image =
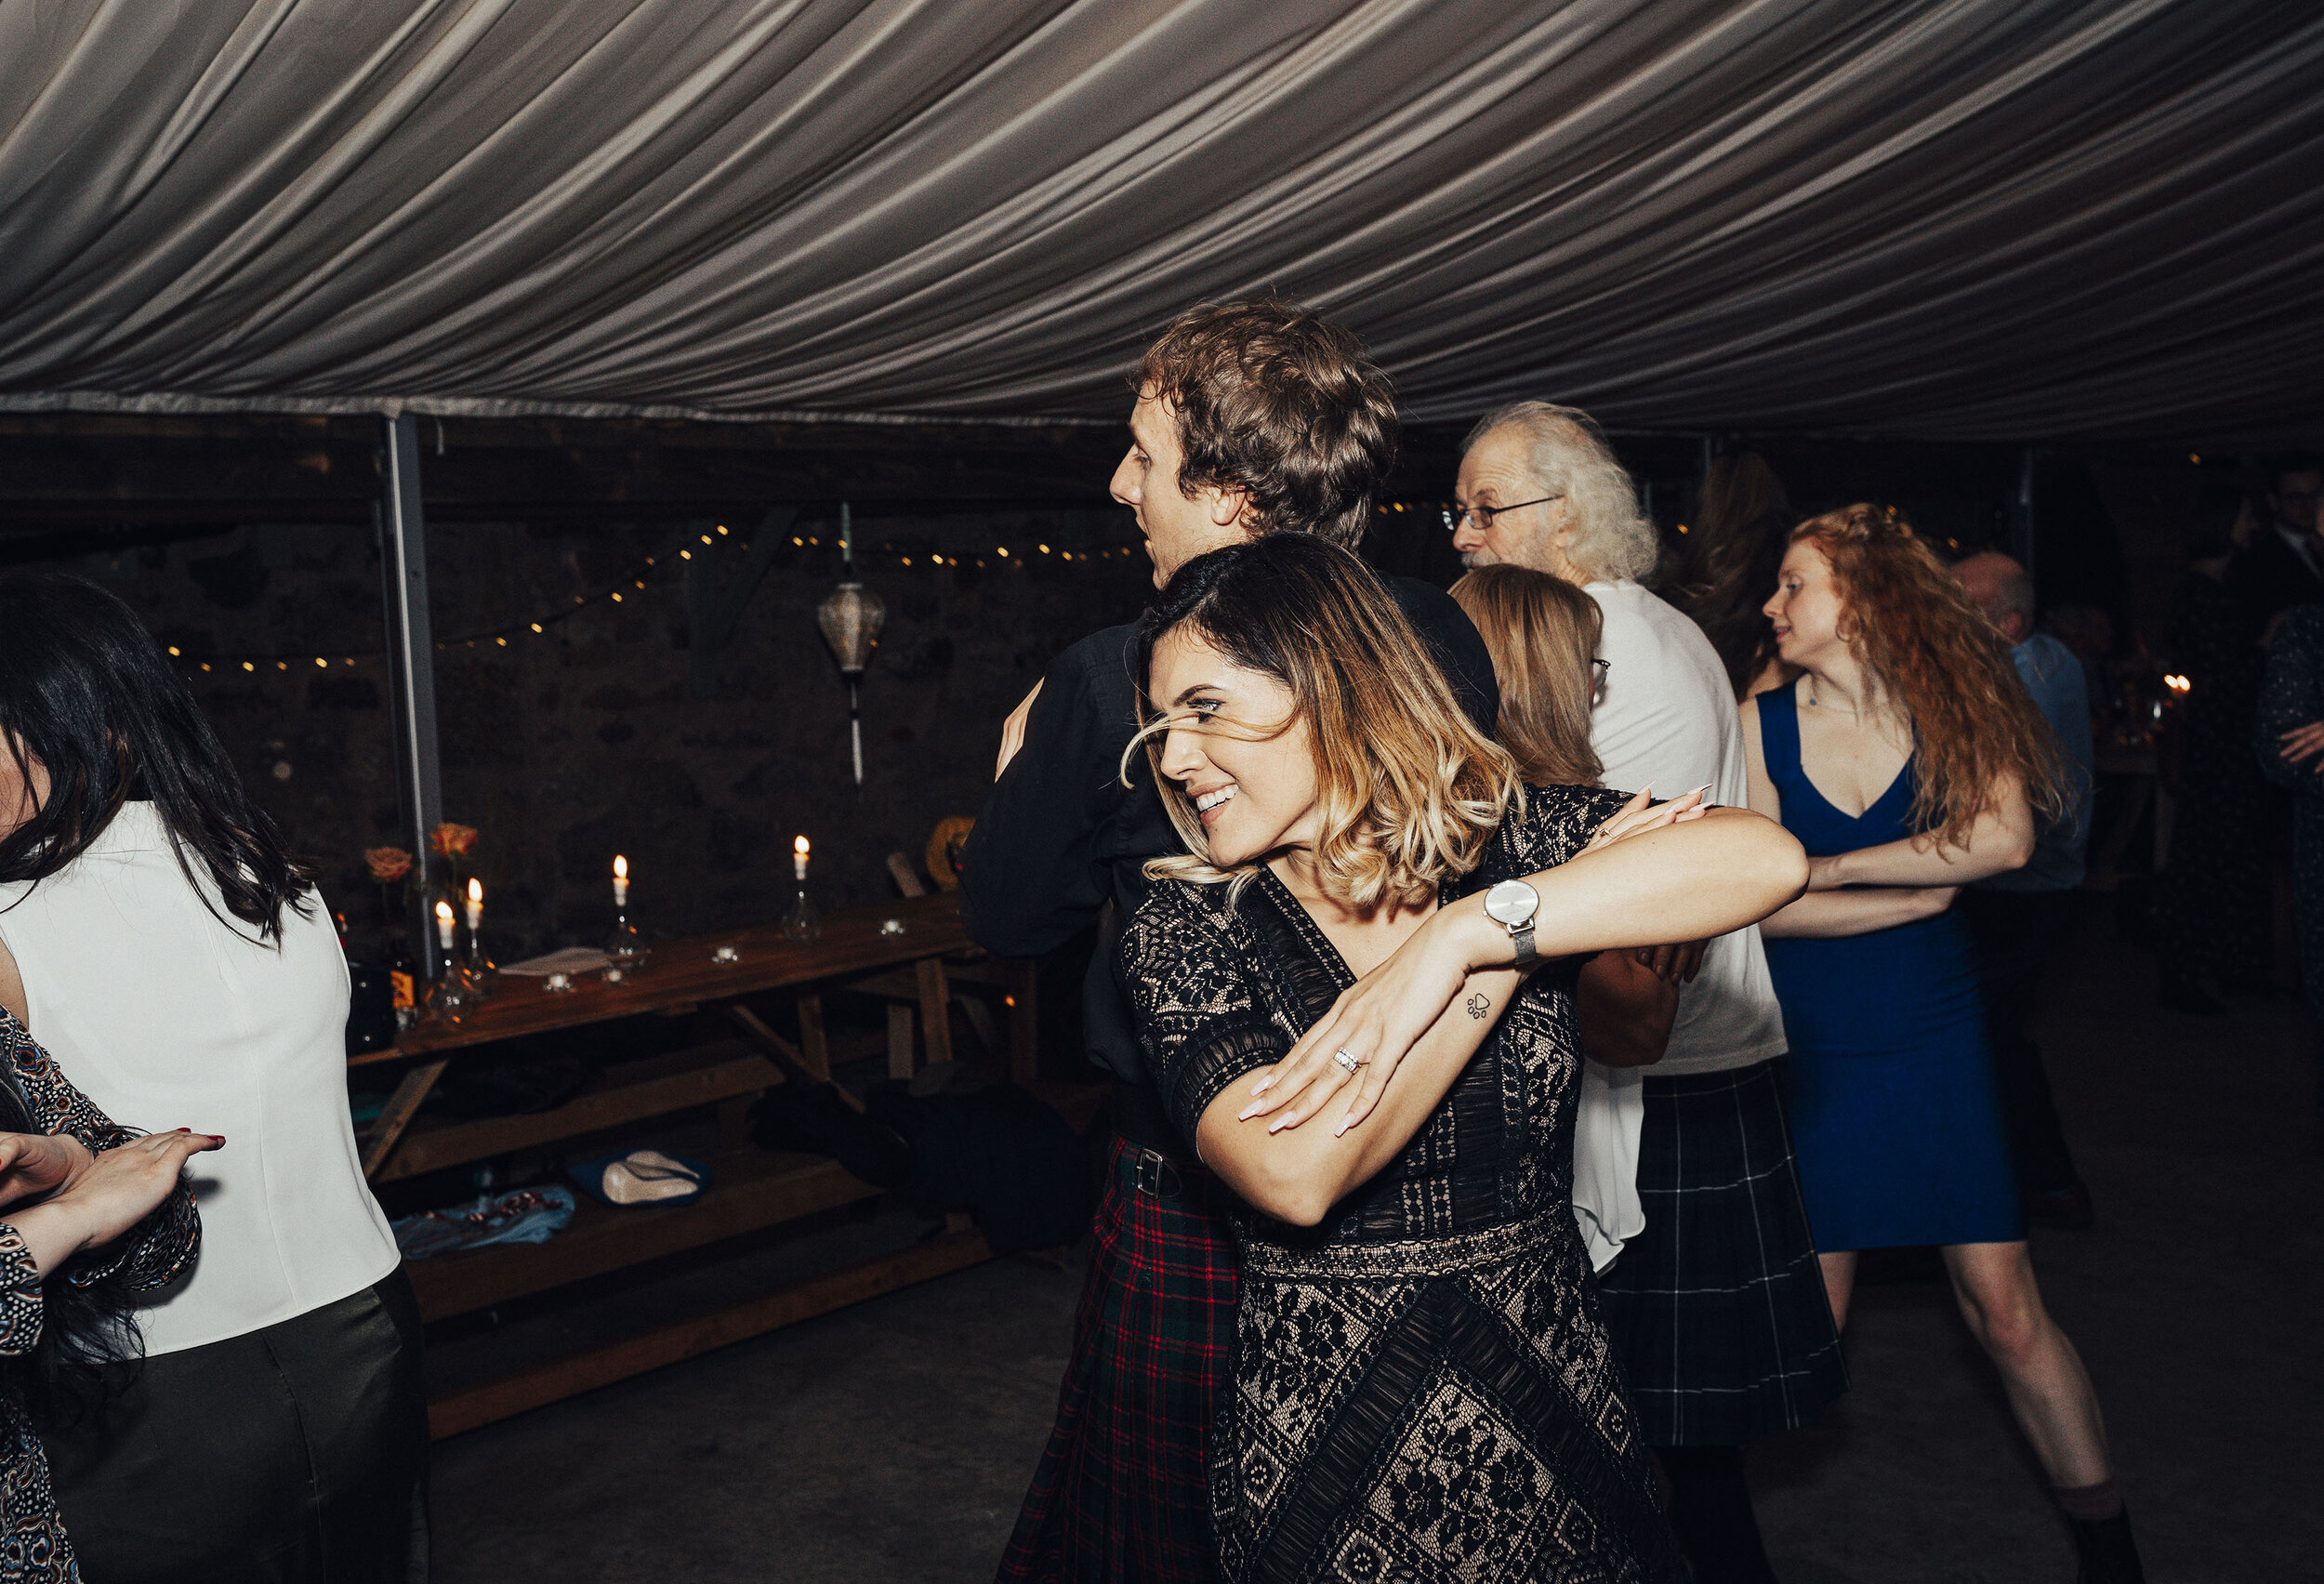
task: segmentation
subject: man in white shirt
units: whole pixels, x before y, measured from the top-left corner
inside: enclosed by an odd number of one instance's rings
[[[1780,1013],[1755,927],[1710,942],[1682,997],[1666,1057],[1653,1069],[1588,1067],[1576,1134],[1575,1208],[1602,1278],[1606,1316],[1647,1432],[1673,1482],[1677,1523],[1698,1581],[1771,1579],[1742,1477],[1741,1445],[1802,1422],[1846,1384],[1800,1195],[1772,1063],[1786,1049]],[[1655,528],[1640,515],[1631,481],[1587,414],[1532,401],[1490,413],[1468,436],[1459,477],[1455,545],[1469,566],[1510,562],[1558,576],[1590,593],[1603,613],[1604,690],[1592,715],[1591,740],[1606,786],[1670,798],[1707,785],[1710,803],[1745,804],[1745,757],[1735,701],[1718,655],[1695,624],[1641,585],[1658,557]]]

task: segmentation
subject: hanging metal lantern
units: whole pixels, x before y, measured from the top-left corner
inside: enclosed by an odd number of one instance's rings
[[[860,786],[864,779],[859,684],[888,614],[883,601],[855,578],[852,564],[852,514],[846,502],[841,507],[841,543],[843,553],[843,580],[825,599],[818,609],[818,624],[848,685],[852,755],[854,782]]]

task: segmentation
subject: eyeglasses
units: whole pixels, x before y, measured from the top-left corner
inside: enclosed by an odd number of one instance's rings
[[[1473,520],[1481,533],[1489,531],[1494,519],[1503,513],[1566,498],[1562,493],[1525,502],[1502,507],[1458,506],[1442,508],[1443,521],[1447,531],[1456,534],[1461,531],[1464,522]]]
[[[1604,702],[1610,670],[1610,661],[1604,658],[1593,658],[1591,662],[1592,669],[1592,683],[1590,699],[1592,708]]]

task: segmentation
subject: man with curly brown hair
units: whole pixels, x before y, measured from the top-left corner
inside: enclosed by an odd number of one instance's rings
[[[1145,896],[1144,862],[1182,850],[1142,758],[1121,782],[1124,755],[1139,727],[1138,692],[1129,667],[1131,626],[1105,628],[1065,650],[1005,724],[997,781],[963,853],[963,916],[977,941],[1000,956],[1037,957],[1105,917],[1084,991],[1089,1057],[1115,1077],[1114,1142],[1058,1419],[1000,1571],[1003,1579],[1208,1580],[1215,1575],[1203,1451],[1235,1313],[1236,1252],[1222,1190],[1170,1123],[1145,1071],[1113,964],[1112,935]],[[1276,533],[1308,533],[1355,548],[1395,458],[1398,427],[1390,382],[1351,333],[1292,303],[1265,299],[1198,307],[1181,316],[1148,350],[1132,378],[1131,442],[1110,484],[1113,497],[1131,509],[1160,588],[1186,562],[1211,549]],[[1430,645],[1467,712],[1489,733],[1499,707],[1489,656],[1470,621],[1440,588],[1391,577],[1388,588]]]

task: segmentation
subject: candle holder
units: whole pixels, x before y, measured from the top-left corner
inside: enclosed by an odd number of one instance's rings
[[[454,914],[450,903],[439,900],[435,904],[436,925],[442,973],[428,991],[426,1010],[430,1019],[457,1023],[482,1002],[466,966],[456,950]]]
[[[820,913],[812,899],[803,878],[799,884],[794,902],[782,922],[783,931],[788,939],[800,942],[809,942],[821,938],[822,923]]]
[[[620,978],[642,966],[649,953],[626,904],[616,908],[613,929],[603,947],[608,960],[606,976],[610,982],[618,983]]]
[[[427,1016],[437,1021],[456,1023],[478,1009],[483,997],[472,981],[464,964],[447,957],[444,976],[431,984],[427,1000]]]
[[[495,983],[498,976],[496,968],[482,953],[477,931],[472,928],[468,931],[465,957],[461,965],[470,994],[478,1000],[489,998],[494,992]]]

